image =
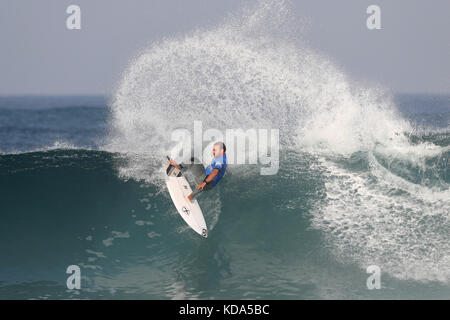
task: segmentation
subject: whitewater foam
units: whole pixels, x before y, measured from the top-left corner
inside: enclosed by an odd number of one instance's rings
[[[316,213],[313,219],[313,225],[322,230],[335,249],[337,255],[343,262],[349,257],[364,267],[375,264],[384,272],[401,279],[411,279],[421,281],[433,281],[448,282],[450,278],[450,245],[448,230],[450,230],[450,190],[441,191],[410,183],[385,169],[377,162],[373,156],[369,156],[370,171],[366,172],[351,172],[331,162],[326,161],[322,164],[327,176],[326,186],[327,200]]]

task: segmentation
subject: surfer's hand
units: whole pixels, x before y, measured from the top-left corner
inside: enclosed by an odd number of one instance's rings
[[[169,163],[179,169],[178,163],[177,165],[173,160],[172,160],[170,160]]]
[[[203,182],[197,185],[197,189],[202,189],[203,190],[206,185],[206,184],[207,183]]]

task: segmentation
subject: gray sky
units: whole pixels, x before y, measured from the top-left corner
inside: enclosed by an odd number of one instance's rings
[[[228,13],[235,11],[251,0],[73,0],[0,0],[0,94],[112,94],[123,70],[140,49],[146,48],[152,41],[173,35],[179,35],[198,27],[207,27],[222,21]],[[305,36],[310,46],[328,56],[353,79],[368,84],[381,85],[395,92],[422,93],[450,93],[450,1],[446,0],[370,0],[292,0],[293,14],[301,21],[309,21]],[[82,29],[75,31],[66,30],[66,9],[71,3],[81,6]],[[371,3],[381,7],[381,30],[368,30],[366,26],[366,9]]]

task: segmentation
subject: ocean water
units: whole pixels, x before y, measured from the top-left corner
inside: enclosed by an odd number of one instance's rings
[[[291,40],[284,8],[262,7],[231,18],[212,30],[198,30],[182,37],[164,40],[139,53],[124,72],[113,96],[0,96],[0,299],[402,299],[450,299],[450,95],[393,94],[383,89],[363,87],[353,81],[329,59]],[[170,134],[177,128],[192,129],[194,121],[201,121],[204,128],[275,128],[280,130],[280,151],[279,170],[276,175],[260,176],[260,165],[230,165],[227,174],[216,189],[198,197],[209,229],[209,237],[205,240],[192,231],[176,212],[164,184],[164,157],[173,145]],[[66,285],[69,265],[79,265],[81,272],[81,289],[69,290]],[[381,289],[367,289],[367,267],[377,265],[381,271]]]

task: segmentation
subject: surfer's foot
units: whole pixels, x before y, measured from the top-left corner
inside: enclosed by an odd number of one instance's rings
[[[187,198],[188,200],[192,202],[193,196],[193,194],[190,194]]]

